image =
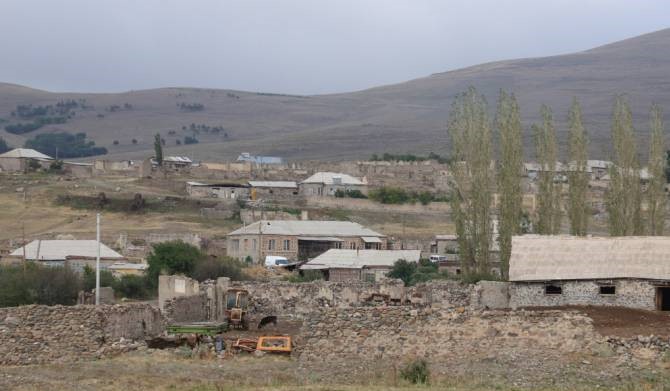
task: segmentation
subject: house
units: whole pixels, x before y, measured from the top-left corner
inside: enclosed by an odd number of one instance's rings
[[[523,163],[523,172],[525,176],[532,180],[536,180],[542,172],[548,172],[552,170],[547,166],[543,168],[540,163],[532,162],[527,163]],[[565,165],[557,160],[555,167],[554,182],[565,182],[567,179],[564,173],[566,169]]]
[[[319,255],[332,248],[343,249],[366,249],[385,250],[388,246],[387,236],[364,227],[356,223],[345,221],[299,221],[277,220],[262,220],[243,227],[228,234],[226,243],[228,256],[243,260],[250,258],[255,263],[260,263],[268,255],[285,257],[293,261],[310,259]]]
[[[189,157],[183,156],[167,156],[163,158],[162,166],[165,168],[170,169],[177,171],[189,168],[193,165],[193,161]],[[157,166],[158,162],[154,159],[151,160],[153,166]]]
[[[509,270],[510,290],[510,303],[512,307],[531,307],[577,305],[618,306],[652,310],[670,310],[670,237],[586,237],[525,235],[513,237]]]
[[[442,235],[436,235],[431,243],[431,248],[430,250],[431,254],[441,255],[452,254],[458,254],[458,239],[457,235],[451,234],[444,234]]]
[[[292,181],[250,181],[248,182],[250,189],[250,200],[269,199],[286,199],[295,198],[298,194],[298,186],[296,182]]]
[[[329,172],[318,172],[301,182],[300,187],[301,194],[308,196],[334,196],[338,190],[342,192],[353,191],[359,191],[363,194],[367,194],[368,186],[367,182],[346,174]]]
[[[186,183],[186,190],[189,195],[193,197],[208,198],[216,198],[232,200],[236,200],[238,199],[245,200],[249,198],[249,185],[236,183],[223,183],[209,184],[190,181]]]
[[[442,235],[436,235],[431,243],[431,255],[438,255],[442,257],[442,260],[438,261],[438,267],[440,271],[445,271],[451,275],[461,275],[463,266],[459,254],[458,236],[451,234],[444,234]],[[498,222],[495,218],[493,221],[493,229],[491,241],[489,247],[489,257],[490,273],[496,275],[500,276],[500,251],[498,227]]]
[[[386,278],[386,274],[391,270],[395,262],[401,259],[411,262],[419,262],[421,254],[420,250],[362,250],[340,249],[331,249],[304,264],[300,268],[300,270],[318,270],[323,272],[325,279],[329,281],[341,282],[346,281],[365,281],[374,282]]]
[[[49,156],[32,149],[17,148],[10,151],[0,154],[0,172],[18,172],[27,171],[30,167],[31,162],[38,164],[42,168],[49,168],[49,166],[54,159]]]
[[[596,160],[587,160],[587,166],[592,174],[592,180],[601,180],[604,176],[608,175],[609,167],[613,165],[612,161]]]
[[[68,266],[78,272],[82,272],[85,266],[95,268],[98,247],[96,240],[34,240],[26,245],[13,251],[9,255],[2,258],[2,263],[14,264],[22,261],[25,253],[25,261],[32,261],[49,266]],[[101,269],[106,269],[114,263],[127,261],[125,257],[100,242],[100,259]]]
[[[259,165],[264,164],[274,165],[279,164],[285,163],[281,157],[263,156],[254,156],[247,152],[244,152],[239,155],[237,159],[238,162],[247,162]]]

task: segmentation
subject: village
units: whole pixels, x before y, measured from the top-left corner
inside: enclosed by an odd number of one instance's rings
[[[489,372],[492,378],[476,380],[485,389],[494,381],[529,386],[556,376],[567,376],[569,388],[639,382],[640,372],[655,380],[667,368],[670,342],[667,326],[670,301],[670,240],[666,237],[607,237],[603,201],[612,162],[589,160],[587,167],[593,236],[535,235],[531,217],[525,224],[528,234],[512,237],[508,273],[503,272],[495,218],[487,269],[476,279],[459,256],[459,239],[453,224],[448,194],[454,180],[450,165],[436,160],[329,162],[287,162],[281,158],[242,153],[235,162],[195,162],[184,156],[151,157],[141,161],[64,162],[30,149],[16,149],[0,155],[0,196],[5,207],[0,217],[16,222],[2,232],[0,265],[25,269],[27,264],[66,268],[83,277],[98,269],[117,282],[96,289],[82,288],[69,306],[24,305],[0,308],[0,363],[15,366],[13,377],[30,379],[23,366],[57,363],[71,369],[74,364],[98,359],[132,372],[125,364],[150,360],[189,360],[180,364],[200,371],[219,361],[239,374],[249,369],[248,359],[266,361],[270,378],[280,372],[298,380],[307,371],[321,381],[348,382],[346,374],[381,377],[380,384],[395,378],[392,362],[429,364],[432,374],[462,379],[475,368]],[[195,249],[213,261],[236,266],[235,273],[225,268],[193,274],[158,271],[155,290],[140,295],[119,282],[144,281],[152,271],[150,261],[161,248],[182,252],[181,245]],[[543,165],[528,162],[521,173],[523,214],[533,216]],[[557,163],[551,175],[558,187],[566,184],[570,165]],[[408,193],[404,202],[390,201],[381,195],[401,191]],[[525,356],[529,365],[508,369],[518,356]],[[101,216],[101,242],[97,247],[95,219]],[[402,262],[412,267],[408,275],[397,274]],[[638,176],[645,186],[650,177],[644,168]],[[209,374],[201,378],[215,385],[218,376]]]

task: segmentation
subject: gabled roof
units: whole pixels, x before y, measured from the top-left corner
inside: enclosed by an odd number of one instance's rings
[[[0,155],[1,158],[23,158],[40,159],[53,160],[53,158],[49,156],[35,150],[33,149],[17,148]]]
[[[301,182],[304,183],[317,183],[329,185],[335,184],[335,183],[339,177],[339,184],[348,185],[364,185],[365,183],[358,179],[354,177],[347,174],[328,172],[318,172]]]
[[[276,188],[297,188],[297,183],[293,181],[250,181],[248,182],[251,187]]]
[[[316,269],[347,268],[360,269],[364,267],[370,267],[379,266],[392,267],[395,262],[402,259],[412,262],[418,262],[420,258],[421,250],[359,250],[337,249],[331,249],[327,251],[301,266],[302,270]]]
[[[238,155],[237,161],[251,162],[258,164],[282,164],[284,160],[280,157],[268,156],[254,156],[249,153],[245,152]]]
[[[630,278],[670,280],[670,237],[588,237],[526,235],[513,237],[509,274],[510,281],[537,281]]]
[[[357,223],[345,221],[315,221],[309,220],[305,221],[273,220],[264,220],[250,224],[228,234],[230,235],[253,234],[258,234],[260,229],[262,234],[295,236],[316,237],[384,237],[386,236],[364,227]]]
[[[97,255],[97,242],[94,240],[35,240],[25,245],[26,260],[37,260],[52,261],[65,260],[69,257],[78,257],[95,258]],[[101,243],[100,248],[101,258],[110,259],[124,259],[125,257]],[[23,257],[23,246],[13,251],[10,255]]]
[[[163,159],[164,162],[182,163],[189,164],[187,163],[192,163],[192,161],[189,157],[183,156],[168,156]]]

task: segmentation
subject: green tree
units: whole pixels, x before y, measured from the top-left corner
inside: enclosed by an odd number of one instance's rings
[[[522,205],[521,173],[523,165],[522,127],[518,104],[514,95],[501,91],[499,98],[496,119],[501,156],[498,174],[498,191],[500,195],[500,204],[499,241],[501,253],[501,271],[503,278],[506,278],[511,254],[511,240],[513,235],[518,235],[521,231]]]
[[[1,136],[0,138],[0,153],[2,153],[6,152],[10,150],[10,148],[6,142]]]
[[[648,210],[648,223],[649,227],[648,232],[651,235],[663,235],[666,210],[666,205],[665,184],[666,186],[665,172],[667,168],[667,163],[664,154],[664,140],[663,136],[664,132],[663,113],[661,108],[657,105],[653,105],[651,110],[650,119],[651,132],[648,171],[650,176],[650,180],[647,192]]]
[[[615,100],[612,124],[612,138],[614,146],[614,165],[609,168],[610,182],[606,195],[606,205],[608,213],[608,223],[610,235],[619,236],[642,235],[643,229],[641,210],[641,190],[640,177],[635,138],[635,133],[632,122],[632,114],[627,101],[622,95],[617,95]]]
[[[170,241],[153,245],[153,250],[147,259],[148,263],[147,275],[149,283],[153,286],[157,285],[159,274],[182,274],[191,276],[196,267],[197,263],[205,258],[204,254],[196,247],[181,241]]]
[[[400,259],[395,262],[392,268],[387,275],[390,278],[395,278],[400,279],[404,282],[405,286],[409,286],[411,283],[413,274],[414,274],[417,268],[417,264],[414,262],[409,262],[403,259]]]
[[[459,94],[453,102],[450,116],[449,131],[452,143],[452,159],[450,165],[453,177],[451,204],[458,239],[461,262],[465,273],[489,271],[490,248],[492,237],[492,212],[491,208],[494,179],[494,173],[491,166],[492,154],[492,142],[486,102],[473,86],[466,92]]]
[[[162,150],[163,143],[159,132],[155,136],[154,146],[155,154],[155,159],[158,165],[162,167],[163,159],[163,148]]]
[[[540,126],[534,124],[533,129],[535,137],[537,159],[541,168],[539,178],[538,201],[537,216],[537,232],[541,234],[556,234],[560,231],[561,217],[561,207],[560,203],[561,191],[560,183],[556,183],[556,176],[558,173],[557,161],[558,157],[558,149],[555,129],[553,123],[553,118],[551,110],[546,105],[542,105],[541,109],[542,125]]]
[[[84,268],[82,276],[83,290],[90,291],[95,289],[95,270],[87,265]],[[110,271],[106,270],[100,270],[100,287],[113,287],[116,282],[116,279]]]
[[[587,149],[588,142],[586,132],[582,123],[582,113],[578,100],[574,97],[569,116],[569,171],[568,175],[569,195],[567,212],[570,223],[570,231],[572,235],[584,236],[587,234],[589,209],[587,197],[588,193],[589,178],[587,171]]]

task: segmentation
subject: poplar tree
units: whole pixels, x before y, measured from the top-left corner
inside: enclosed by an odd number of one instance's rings
[[[561,207],[560,203],[561,191],[560,184],[555,183],[555,178],[558,173],[557,167],[558,151],[555,129],[553,123],[553,117],[551,111],[545,104],[541,108],[542,126],[533,125],[533,129],[535,136],[537,158],[541,168],[539,175],[538,204],[537,213],[538,217],[537,224],[537,232],[541,234],[556,234],[560,231],[561,217]]]
[[[614,104],[612,123],[612,135],[614,156],[613,163],[609,170],[610,178],[609,187],[606,194],[606,205],[608,213],[608,223],[610,235],[619,236],[642,235],[643,229],[641,210],[641,190],[639,164],[637,157],[635,138],[635,133],[632,122],[632,114],[627,101],[622,95],[617,95]]]
[[[158,165],[162,167],[163,159],[162,141],[161,139],[160,132],[155,135],[154,147],[155,153],[155,159]]]
[[[459,253],[463,269],[467,273],[478,273],[485,274],[489,272],[489,252],[492,234],[491,213],[492,189],[494,175],[491,168],[492,144],[490,127],[485,99],[472,86],[467,92],[459,94],[454,101],[450,116],[449,128],[452,144],[452,158],[451,168],[453,179],[451,203],[453,216],[458,237]]]
[[[587,148],[588,142],[587,135],[582,123],[582,113],[578,100],[574,97],[569,115],[569,166],[568,182],[569,186],[568,213],[568,217],[570,221],[570,231],[572,235],[586,236],[588,227],[589,207],[587,198],[588,194],[589,177],[587,171]]]
[[[665,190],[666,180],[665,173],[667,164],[665,153],[663,133],[664,133],[663,114],[662,110],[658,105],[653,105],[650,114],[650,125],[651,131],[648,170],[650,177],[649,185],[647,190],[648,212],[648,232],[650,235],[657,236],[663,235],[666,207],[666,199]]]
[[[508,274],[509,260],[511,253],[511,242],[512,236],[521,233],[522,205],[521,173],[523,165],[522,127],[518,104],[514,94],[509,95],[501,90],[498,103],[496,118],[501,157],[498,175],[498,191],[500,195],[499,228],[499,241],[501,257],[501,277],[506,278]]]

